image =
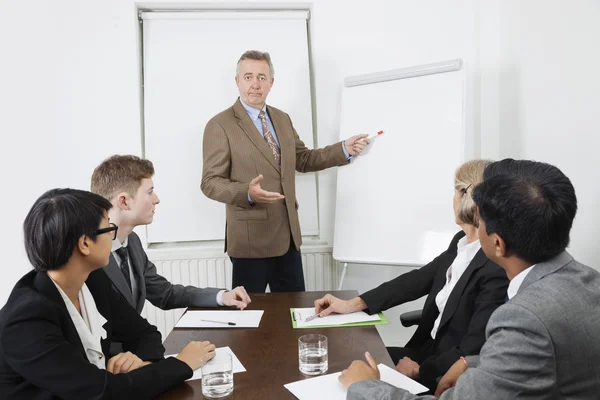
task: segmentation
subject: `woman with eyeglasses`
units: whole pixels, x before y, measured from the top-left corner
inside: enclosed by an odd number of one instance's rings
[[[388,347],[388,351],[398,371],[409,377],[419,381],[433,391],[436,387],[437,381],[462,356],[477,355],[485,341],[485,328],[489,318],[496,308],[503,304],[509,282],[504,269],[489,260],[481,248],[478,237],[476,207],[471,195],[475,186],[483,181],[484,168],[490,163],[484,160],[472,160],[461,165],[455,172],[453,206],[456,223],[461,229],[454,237],[445,251],[425,266],[411,271],[383,284],[351,300],[341,300],[329,294],[315,301],[316,312],[323,316],[332,312],[347,313],[362,310],[372,314],[427,296],[416,332],[404,347]]]
[[[191,342],[175,357],[165,359],[160,333],[144,319],[121,297],[113,295],[107,275],[100,269],[108,264],[112,243],[118,227],[108,221],[107,212],[112,205],[101,196],[85,191],[70,189],[54,189],[45,193],[35,203],[24,221],[24,235],[26,252],[34,269],[18,281],[5,305],[0,312],[0,399],[141,399],[152,398],[191,377],[194,370],[214,356],[214,346],[208,342]],[[108,349],[112,341],[122,342],[125,351],[107,360]]]

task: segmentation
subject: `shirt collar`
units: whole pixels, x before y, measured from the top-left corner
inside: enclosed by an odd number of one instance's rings
[[[117,238],[112,241],[112,245],[111,252],[115,252],[117,250],[122,247],[127,247],[128,243],[128,237],[126,237],[125,241],[121,244]]]
[[[89,362],[104,370],[106,365],[101,344],[101,339],[107,339],[107,333],[103,326],[108,322],[97,309],[94,299],[85,282],[78,294],[79,304],[80,302],[81,315],[77,310],[72,302],[56,282],[50,277],[61,296],[63,300],[83,346]]]
[[[457,244],[457,252],[466,252],[467,260],[472,260],[477,252],[481,249],[481,245],[479,240],[474,241],[468,244],[467,245],[467,240],[466,236],[462,237]]]
[[[535,264],[522,271],[510,281],[507,291],[507,295],[509,299],[512,299],[518,292],[522,284],[526,277],[531,271],[535,266]]]
[[[251,107],[244,102],[240,96],[240,101],[242,105],[252,120],[253,121],[254,121],[259,118],[259,114],[261,110]],[[263,105],[262,111],[264,111],[266,115],[267,114],[266,109],[266,105],[267,104]]]

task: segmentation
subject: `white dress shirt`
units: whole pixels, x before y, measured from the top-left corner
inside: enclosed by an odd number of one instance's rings
[[[112,243],[112,247],[111,251],[116,261],[117,265],[121,266],[120,265],[121,260],[119,256],[116,251],[121,247],[127,247],[128,243],[128,236],[122,244],[119,242],[118,238],[114,239]],[[131,279],[131,283],[132,293],[137,293],[139,283],[136,279],[136,274],[134,274],[133,267],[131,263],[131,254],[128,259],[128,265]],[[216,297],[216,301],[219,306],[223,306],[222,297],[226,290],[222,290],[217,293]],[[134,297],[133,297],[135,302],[135,295]]]
[[[452,291],[474,257],[481,247],[479,240],[477,240],[467,245],[467,240],[466,236],[459,240],[457,247],[457,255],[452,264],[448,269],[446,273],[446,283],[437,295],[435,301],[439,311],[439,314],[435,321],[431,333],[431,337],[435,339],[446,303]]]
[[[101,345],[101,340],[106,338],[107,334],[103,326],[107,321],[99,312],[94,301],[93,296],[85,283],[78,294],[78,298],[81,311],[81,315],[77,310],[73,303],[59,286],[51,278],[62,298],[75,327],[84,349],[89,362],[95,365],[100,369],[106,369],[106,362]]]
[[[512,298],[518,293],[519,289],[525,278],[531,271],[535,266],[534,264],[521,272],[511,280],[508,287],[507,292],[508,299]]]

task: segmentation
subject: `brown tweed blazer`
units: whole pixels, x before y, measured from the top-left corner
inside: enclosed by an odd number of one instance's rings
[[[225,250],[231,257],[246,258],[264,258],[280,256],[286,253],[290,246],[290,235],[297,249],[302,244],[295,189],[295,171],[310,172],[348,164],[340,142],[321,149],[308,149],[297,134],[287,113],[267,105],[267,110],[279,140],[281,153],[281,168],[276,162],[267,143],[257,129],[238,99],[233,106],[218,114],[207,123],[203,139],[203,172],[201,189],[207,197],[226,204],[226,231]],[[252,206],[248,203],[248,184],[259,175],[263,174],[262,188],[267,191],[282,193],[286,199],[272,204],[256,204]]]

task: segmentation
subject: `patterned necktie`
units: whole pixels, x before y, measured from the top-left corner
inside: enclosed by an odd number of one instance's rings
[[[120,247],[120,248],[116,250],[116,252],[120,259],[120,262],[119,266],[122,272],[130,290],[131,291],[132,290],[131,279],[128,260],[129,256],[128,255],[128,251],[126,247]]]
[[[262,109],[259,114],[259,116],[261,119],[263,128],[264,138],[269,146],[276,162],[281,166],[281,161],[280,150],[274,137],[269,128],[266,117],[265,113]]]

